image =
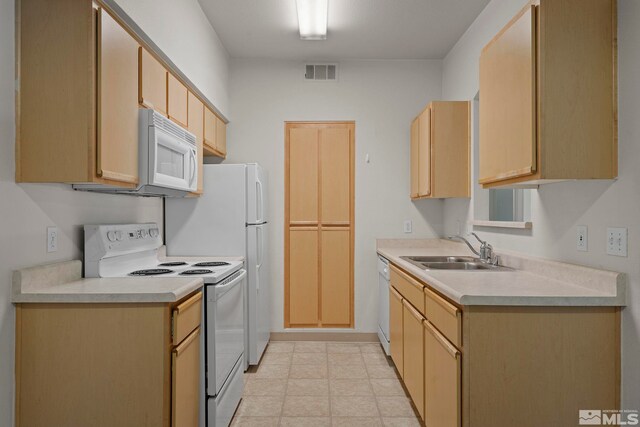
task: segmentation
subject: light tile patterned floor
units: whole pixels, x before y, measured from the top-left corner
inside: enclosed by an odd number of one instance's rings
[[[421,426],[416,413],[397,376],[393,366],[378,343],[332,343],[299,341],[295,342],[271,342],[259,366],[245,374],[245,389],[243,398],[231,426],[398,426]]]

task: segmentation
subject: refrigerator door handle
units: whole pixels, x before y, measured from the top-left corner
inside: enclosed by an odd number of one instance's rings
[[[262,231],[263,233],[262,227],[256,227],[256,238],[257,252],[256,275],[256,290],[259,291],[260,287],[260,270],[263,260],[263,244]]]
[[[263,233],[262,227],[257,227],[257,252],[258,250],[257,257],[257,263],[260,267],[263,261],[263,244],[262,231]]]
[[[263,197],[262,192],[263,190],[261,181],[258,179],[256,179],[256,222],[259,222],[258,223],[263,221],[263,207],[262,205],[263,201]]]

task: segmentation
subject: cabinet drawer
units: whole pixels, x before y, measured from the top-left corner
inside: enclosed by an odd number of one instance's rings
[[[201,324],[202,302],[202,292],[198,292],[198,293],[175,307],[173,308],[172,323],[172,337],[173,345],[177,345],[183,341],[187,336]]]
[[[430,322],[455,345],[460,349],[462,342],[462,329],[461,310],[454,306],[432,291],[424,287],[425,313],[426,318]]]
[[[402,296],[405,299],[409,302],[423,315],[425,314],[425,310],[423,290],[424,286],[420,283],[393,265],[391,265],[391,271],[390,278],[391,284]]]

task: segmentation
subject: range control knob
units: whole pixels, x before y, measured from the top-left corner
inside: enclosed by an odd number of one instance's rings
[[[148,235],[149,234],[147,229],[141,229],[141,236],[144,238],[146,238]]]
[[[111,242],[113,242],[117,240],[116,232],[112,230],[107,232],[107,239]]]
[[[159,230],[157,228],[153,228],[149,230],[150,236],[154,238],[158,237],[159,234]]]
[[[121,231],[116,231],[116,238],[118,241],[122,241],[124,238],[124,233]]]

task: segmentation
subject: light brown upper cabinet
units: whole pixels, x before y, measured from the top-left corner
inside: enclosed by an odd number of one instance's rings
[[[97,175],[105,179],[134,184],[138,182],[138,107],[135,101],[138,81],[136,76],[138,43],[107,13],[102,9],[98,9],[98,91],[97,96],[99,113],[97,123]]]
[[[205,107],[204,110],[204,148],[208,155],[216,150],[216,117],[210,109]]]
[[[176,77],[169,73],[168,75],[167,92],[167,111],[169,118],[184,127],[188,127],[188,91],[185,85],[180,82]]]
[[[198,153],[198,165],[203,166],[203,151],[204,129],[204,104],[196,96],[189,92],[188,95],[188,130],[196,136],[196,141]],[[201,166],[198,172],[198,182],[196,194],[201,194],[203,190],[203,168]]]
[[[88,0],[60,0],[54,8],[47,0],[17,0],[16,5],[16,82],[16,176],[16,182],[95,184],[130,188],[138,185],[139,107],[152,107],[199,135],[204,134],[197,126],[204,127],[204,111],[198,119],[190,120],[189,103],[200,100],[200,108],[214,109],[191,83],[180,77],[181,73],[160,55],[152,55],[144,35],[138,34],[127,25],[125,17],[105,4]],[[188,92],[199,95],[190,100]]]
[[[571,0],[539,0],[528,4],[483,50],[480,57],[480,90],[479,181],[485,188],[502,186],[511,187],[535,185],[570,179],[611,179],[617,176],[617,125],[616,2],[612,0],[595,0],[587,2]]]
[[[316,122],[308,123],[288,122],[286,126],[285,154],[286,158],[285,181],[285,327],[352,328],[354,323],[353,257],[354,237],[354,140],[355,125],[351,122]]]
[[[433,101],[413,120],[411,127],[411,199],[428,198],[439,198],[470,197],[470,103],[466,101]]]
[[[226,157],[227,148],[226,143],[226,135],[227,125],[223,120],[216,116],[216,148],[221,157]]]
[[[226,155],[226,123],[221,119],[212,111],[208,108],[205,108],[204,125],[204,146],[205,154],[224,158]]]
[[[93,7],[91,2],[68,2],[67,7],[51,7],[50,3],[43,0],[23,0],[16,3],[18,18],[18,85],[16,94],[18,109],[16,116],[16,182],[29,182],[99,183],[127,187],[135,185],[138,181],[137,42],[103,9]]]
[[[142,106],[153,109],[167,116],[167,83],[168,73],[164,66],[145,49],[141,47],[139,53],[139,102]]]

